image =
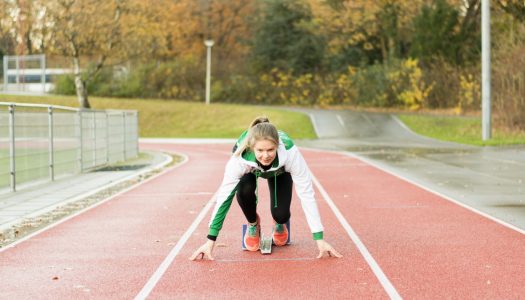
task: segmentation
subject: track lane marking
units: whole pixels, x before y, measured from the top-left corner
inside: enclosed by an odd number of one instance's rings
[[[384,166],[365,157],[359,155],[355,153],[347,152],[343,152],[337,151],[333,153],[339,153],[362,161],[379,170],[396,177],[402,180],[440,197],[441,198],[455,204],[472,212],[495,222],[508,228],[523,234],[525,234],[525,230],[522,229],[512,224],[493,216],[478,209],[462,202],[424,185],[424,184],[411,179],[408,177],[398,173],[396,170],[390,167]],[[308,149],[311,150],[316,150],[314,149]]]
[[[55,227],[99,206],[116,198],[140,186],[184,165],[189,161],[189,157],[185,154],[180,152],[163,150],[159,150],[160,151],[176,155],[182,156],[183,160],[175,165],[164,170],[142,181],[136,183],[116,193],[105,199],[88,206],[81,210],[68,216],[51,223],[46,226],[15,241],[9,244],[4,247],[0,248],[0,253],[10,249],[16,248],[16,246]],[[60,205],[63,205],[91,196],[109,187],[102,187],[75,197],[67,201],[60,203]],[[123,182],[147,173],[155,169],[148,168],[141,172],[121,179],[117,183]],[[158,167],[161,168],[172,162],[171,161]]]
[[[343,119],[340,115],[337,114],[336,117],[337,118],[339,122],[342,126],[343,128],[347,127],[345,125],[345,123]]]
[[[309,147],[301,147],[299,148],[318,153],[332,153],[347,156],[356,159],[377,169],[389,174],[418,187],[440,197],[445,200],[449,201],[472,212],[495,222],[503,226],[523,234],[525,234],[525,230],[517,226],[500,219],[462,202],[429,187],[425,186],[425,182],[419,182],[399,173],[395,168],[384,165],[367,158],[366,157],[353,152],[337,150],[325,150]]]
[[[321,138],[320,137],[319,131],[317,123],[315,119],[315,116],[311,113],[307,114],[309,115],[313,128],[317,138]]]
[[[402,299],[402,298],[397,291],[368,250],[337,207],[333,201],[312,172],[312,179],[317,188],[336,216],[338,220],[346,231],[349,236],[352,240],[365,260],[368,264],[375,275],[391,299]]]
[[[180,251],[188,240],[207,214],[210,209],[213,205],[215,201],[215,193],[204,207],[196,218],[164,260],[153,274],[148,281],[134,299],[137,300],[146,299],[153,290],[164,274],[171,265]]]

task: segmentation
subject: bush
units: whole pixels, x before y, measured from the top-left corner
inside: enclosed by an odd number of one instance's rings
[[[391,91],[396,100],[396,104],[398,103],[412,110],[417,110],[423,107],[428,96],[433,87],[434,83],[427,84],[423,79],[423,72],[418,65],[418,59],[410,59],[399,61],[394,70],[390,70],[388,75]]]
[[[267,104],[310,105],[318,105],[322,106],[344,104],[351,104],[365,106],[378,106],[385,107],[404,106],[413,109],[418,109],[424,106],[425,101],[433,87],[423,80],[423,71],[419,68],[417,60],[408,59],[387,65],[378,64],[358,70],[350,66],[345,72],[328,74],[313,74],[309,73],[294,75],[293,71],[274,68],[270,72],[261,74],[256,80],[241,76],[232,77],[229,83],[218,82],[214,87],[214,92],[217,100],[231,102],[252,102],[254,98],[256,103]]]
[[[252,77],[240,75],[235,75],[230,77],[228,81],[222,82],[224,81],[215,80],[216,83],[212,85],[212,100],[215,101],[225,102],[248,103],[255,103],[256,96],[260,87],[257,84],[257,80],[254,80]]]
[[[111,95],[112,93],[111,85],[112,71],[104,69],[100,72],[97,75],[87,82],[87,88],[90,95],[102,96]],[[76,95],[76,88],[74,79],[74,75],[70,74],[58,76],[55,81],[55,86],[52,92],[56,94],[67,95]]]
[[[117,72],[112,68],[105,68],[88,82],[88,91],[90,95],[135,98],[155,98],[197,100],[202,100],[204,96],[204,77],[202,71],[204,69],[201,64],[191,59],[166,62],[157,62],[146,64],[138,64],[130,69],[121,70]],[[53,93],[71,95],[75,94],[75,86],[72,74],[58,77],[57,82]]]
[[[471,74],[467,74],[463,75],[460,75],[460,79],[459,86],[460,84],[460,89],[458,97],[458,102],[456,108],[456,114],[462,114],[467,111],[472,110],[479,110],[480,106],[481,92],[480,87],[481,89],[480,83],[476,76],[474,76]]]
[[[451,65],[443,60],[440,60],[430,64],[423,66],[423,80],[428,83],[434,82],[435,83],[426,100],[425,106],[429,108],[447,108],[456,106],[458,102],[458,95],[460,92],[460,77],[461,73],[460,69]]]
[[[418,61],[413,59],[405,60],[393,60],[388,64],[377,64],[367,67],[362,68],[353,75],[352,83],[356,91],[357,99],[357,104],[368,106],[391,107],[406,107],[412,110],[416,110],[425,106],[428,97],[433,88],[433,83],[427,84],[423,78],[424,72],[419,66]]]
[[[370,66],[359,69],[354,76],[352,82],[356,90],[357,97],[356,100],[356,104],[367,106],[392,106],[395,104],[387,95],[389,84],[387,76],[387,71],[384,65],[380,64],[375,64]]]
[[[522,53],[525,53],[525,46],[513,45],[509,45],[505,47],[506,51],[502,51],[498,55],[493,68],[493,92],[492,92],[495,111],[498,122],[509,128],[517,128],[525,131],[525,58]]]
[[[75,95],[76,93],[76,89],[73,76],[71,75],[61,75],[56,77],[55,84],[53,91],[53,93],[63,95]]]

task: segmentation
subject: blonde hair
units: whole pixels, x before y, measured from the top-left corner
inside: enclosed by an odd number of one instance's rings
[[[252,149],[257,141],[268,140],[272,142],[278,147],[279,142],[279,137],[277,129],[274,125],[270,123],[268,118],[264,116],[261,116],[254,119],[249,126],[247,135],[239,146],[235,151],[234,155],[238,156],[242,154],[246,149]]]

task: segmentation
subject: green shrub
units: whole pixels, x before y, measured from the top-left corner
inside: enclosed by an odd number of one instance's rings
[[[55,87],[54,85],[53,93],[61,95],[75,95],[76,93],[76,89],[73,77],[72,75],[59,75],[61,76],[57,76],[55,82],[54,81]]]
[[[359,69],[353,77],[353,84],[356,90],[357,97],[356,100],[356,104],[367,106],[392,106],[395,104],[393,99],[389,99],[388,94],[388,90],[389,84],[387,76],[387,72],[384,65],[380,64],[377,64]]]
[[[248,103],[256,103],[255,98],[259,91],[259,83],[251,77],[242,75],[235,75],[230,77],[228,81],[224,82],[220,81],[220,90],[218,87],[212,88],[212,99],[215,101],[227,102]]]
[[[105,68],[89,81],[87,87],[90,95],[99,96],[139,98],[156,98],[173,99],[202,100],[204,96],[204,80],[202,64],[197,62],[193,59],[188,59],[166,62],[155,62],[146,64],[138,63],[129,69],[125,69],[117,72],[112,68]],[[75,94],[74,78],[70,75],[65,75],[58,78],[54,92],[58,94],[71,95]]]

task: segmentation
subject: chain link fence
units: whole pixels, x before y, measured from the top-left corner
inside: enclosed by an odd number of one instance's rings
[[[58,106],[0,102],[0,191],[5,190],[15,191],[21,186],[51,180],[84,172],[138,156],[138,113],[134,111],[112,110],[89,110]]]

